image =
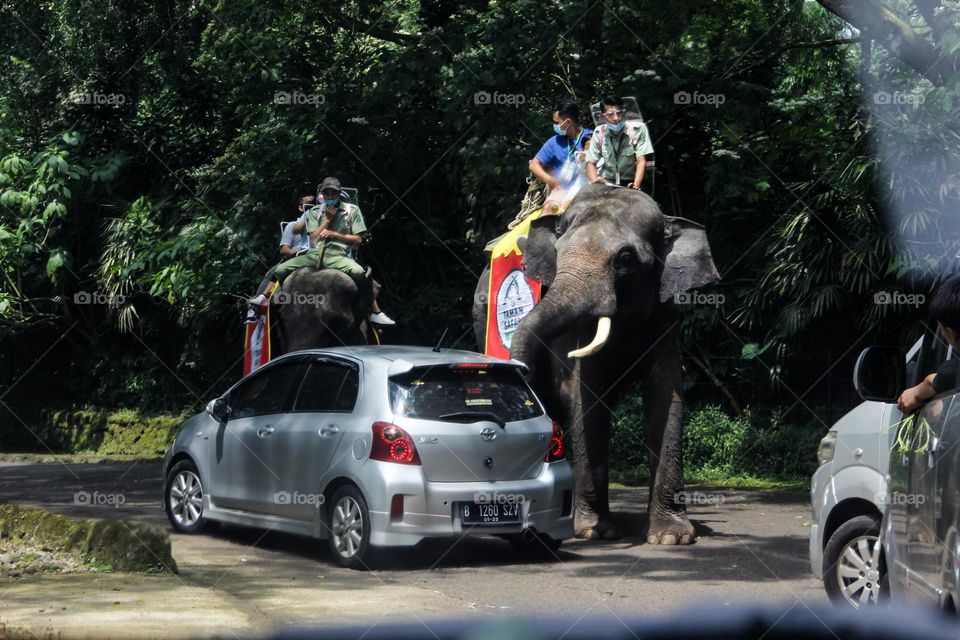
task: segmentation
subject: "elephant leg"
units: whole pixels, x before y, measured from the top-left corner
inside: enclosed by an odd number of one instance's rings
[[[674,346],[665,350],[653,363],[644,380],[645,439],[651,474],[650,496],[648,505],[649,525],[647,541],[651,544],[691,544],[695,539],[695,531],[686,514],[685,503],[679,496],[683,489],[683,464],[682,435],[684,404],[682,394],[682,370],[679,355]]]
[[[608,410],[598,397],[600,390],[591,388],[580,376],[587,375],[585,362],[577,360],[573,366],[573,375],[563,384],[561,396],[565,401],[565,413],[568,418],[568,434],[575,463],[575,476],[576,488],[574,530],[577,537],[587,539],[619,539],[622,533],[613,523],[610,516],[608,487],[609,481],[609,452],[610,416]]]

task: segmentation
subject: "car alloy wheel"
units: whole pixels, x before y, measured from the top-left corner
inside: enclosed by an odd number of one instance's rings
[[[184,528],[190,528],[201,518],[203,503],[202,485],[199,478],[193,471],[185,469],[180,471],[173,479],[169,494],[170,508],[174,519]]]
[[[194,533],[215,528],[218,523],[210,521],[204,513],[204,490],[200,475],[196,467],[190,459],[184,459],[173,465],[166,477],[164,507],[170,522],[174,529],[181,533]]]
[[[328,503],[334,505],[327,513],[328,541],[331,557],[338,565],[357,570],[368,570],[375,557],[375,550],[370,546],[371,524],[367,503],[359,488],[354,485],[345,485],[338,489]]]
[[[364,520],[360,506],[353,496],[347,495],[341,498],[334,507],[331,527],[334,540],[334,544],[339,555],[345,559],[353,558],[360,548],[363,536]]]
[[[823,553],[823,585],[832,602],[856,609],[873,606],[889,598],[889,587],[882,545],[879,540],[880,530],[880,518],[878,514],[865,514],[854,517],[840,525],[830,536]]]
[[[880,558],[881,544],[876,536],[866,535],[851,540],[845,547],[837,565],[837,577],[841,592],[852,607],[859,608],[863,605],[874,605],[879,601],[881,575]]]

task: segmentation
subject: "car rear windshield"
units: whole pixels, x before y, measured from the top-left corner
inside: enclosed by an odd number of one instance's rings
[[[396,415],[421,419],[460,422],[475,422],[486,417],[511,422],[530,419],[543,415],[542,408],[518,370],[511,367],[491,367],[485,368],[443,365],[430,367],[416,368],[408,373],[390,378],[390,394],[392,410]]]

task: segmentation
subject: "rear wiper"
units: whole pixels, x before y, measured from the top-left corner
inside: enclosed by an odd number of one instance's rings
[[[461,411],[445,414],[439,416],[440,419],[471,418],[475,418],[479,420],[484,420],[493,422],[502,428],[505,428],[506,421],[496,413],[481,411]]]

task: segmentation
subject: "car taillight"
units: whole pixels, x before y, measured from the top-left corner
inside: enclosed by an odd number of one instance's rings
[[[553,422],[553,430],[548,451],[545,457],[545,462],[555,462],[564,459],[565,448],[564,446],[562,430],[557,422]]]
[[[408,433],[398,426],[387,422],[376,422],[372,424],[373,437],[370,458],[376,460],[403,464],[420,465],[421,463],[417,450]]]

